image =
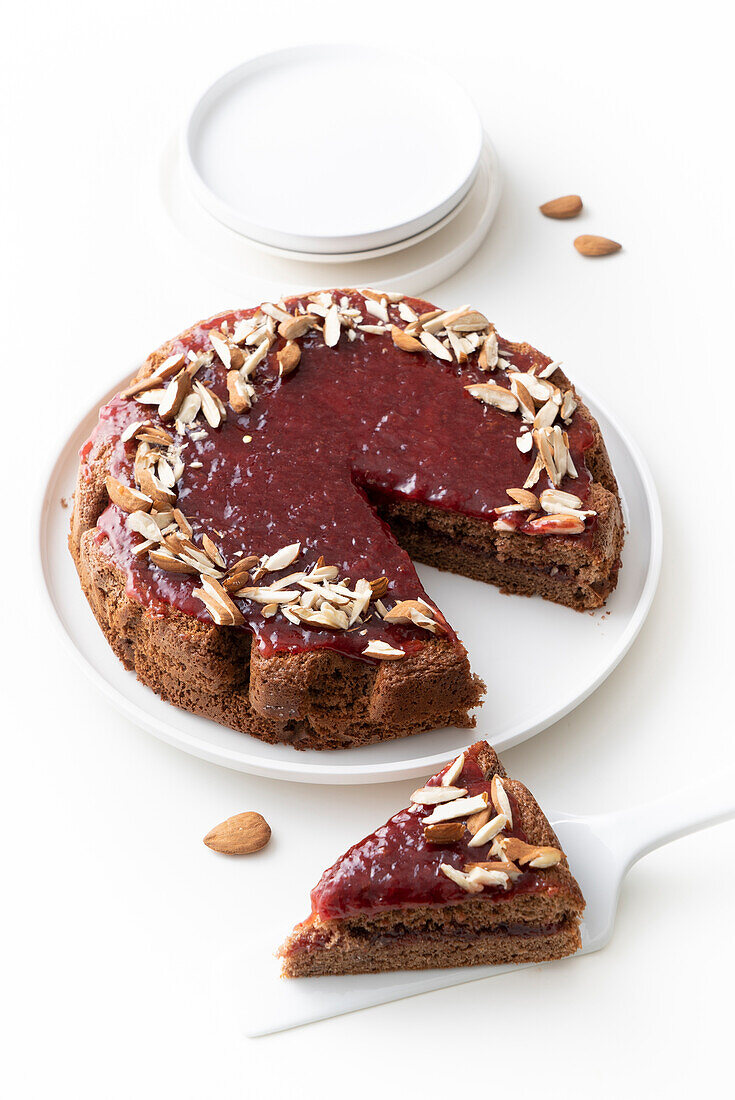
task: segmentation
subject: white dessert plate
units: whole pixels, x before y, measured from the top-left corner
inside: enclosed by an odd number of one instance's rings
[[[296,46],[250,59],[218,79],[201,95],[185,123],[183,139],[184,166],[191,189],[208,212],[228,227],[263,244],[298,251],[337,254],[379,248],[411,237],[442,220],[468,193],[478,168],[482,145],[482,124],[469,96],[443,69],[407,54],[359,43]]]
[[[631,646],[649,611],[659,576],[662,546],[660,507],[652,478],[637,448],[616,422],[582,390],[601,427],[620,486],[628,531],[618,587],[602,611],[582,614],[538,599],[504,596],[496,588],[420,565],[417,569],[427,590],[445,612],[466,645],[474,671],[487,683],[486,703],[477,713],[477,733],[500,751],[539,733],[581,703],[612,671]],[[132,370],[94,404],[69,435],[55,459],[44,490],[39,521],[40,562],[50,607],[65,639],[84,671],[118,709],[146,730],[178,748],[224,766],[258,775],[302,782],[350,784],[387,781],[430,774],[468,742],[468,730],[442,729],[384,743],[340,751],[297,751],[287,745],[270,745],[164,703],[122,666],[108,646],[81,591],[67,545],[70,511],[60,503],[73,495],[80,447],[96,424],[98,407],[124,386]],[[556,661],[538,661],[530,679],[517,655],[528,651],[528,639],[548,639],[549,646],[564,656],[562,674]]]
[[[215,974],[216,996],[223,1027],[234,1030],[233,1021],[246,1036],[259,1036],[431,991],[527,968],[509,965],[283,980],[273,941],[265,942],[269,933],[266,927],[256,938],[249,938],[246,949],[231,943],[222,945],[223,962]],[[547,814],[588,904],[581,925],[582,955],[603,949],[612,936],[619,894],[625,876],[635,862],[658,847],[693,832],[735,817],[735,773],[731,770],[626,811],[584,817],[562,812]],[[291,930],[284,927],[282,939]]]

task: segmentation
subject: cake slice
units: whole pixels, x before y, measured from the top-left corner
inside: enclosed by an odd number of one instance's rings
[[[457,966],[540,962],[572,955],[580,946],[579,920],[586,904],[552,829],[527,787],[508,776],[491,746],[480,740],[413,793],[410,805],[344,854],[324,874],[311,894],[312,914],[296,928],[280,949],[285,977],[350,974]]]

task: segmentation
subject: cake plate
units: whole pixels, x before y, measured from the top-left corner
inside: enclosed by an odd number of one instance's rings
[[[494,587],[419,565],[417,570],[428,592],[445,611],[467,647],[472,668],[487,684],[486,704],[478,711],[477,734],[501,751],[544,730],[582,702],[605,680],[630,648],[648,614],[659,577],[662,548],[662,526],[658,498],[650,472],[636,445],[616,422],[584,389],[583,397],[599,421],[620,486],[627,534],[619,585],[602,611],[581,614],[539,599],[504,596]],[[105,640],[82,593],[67,545],[70,510],[60,502],[69,502],[74,490],[79,449],[97,421],[98,407],[121,390],[133,372],[132,368],[105,394],[100,397],[61,443],[43,489],[38,532],[39,563],[48,597],[48,605],[62,637],[83,670],[116,708],[153,735],[191,754],[239,771],[297,782],[352,784],[388,781],[429,775],[474,739],[471,730],[441,729],[394,741],[339,751],[298,751],[287,745],[270,745],[166,704],[122,666]],[[555,653],[564,654],[564,675],[555,661],[536,661],[532,678],[516,655],[527,651],[529,637],[540,647],[545,637]]]

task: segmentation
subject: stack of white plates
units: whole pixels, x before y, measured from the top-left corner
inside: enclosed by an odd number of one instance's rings
[[[501,188],[496,156],[467,92],[442,70],[423,61],[376,48],[354,44],[291,48],[251,59],[220,78],[200,97],[185,123],[178,162],[171,161],[166,180],[167,204],[179,227],[214,259],[241,273],[250,272],[257,252],[258,282],[276,284],[284,291],[295,285],[396,285],[417,293],[456,272],[481,243],[495,214]]]

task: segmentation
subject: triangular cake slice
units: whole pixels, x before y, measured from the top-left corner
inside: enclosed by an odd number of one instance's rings
[[[311,894],[312,914],[297,927],[280,949],[285,977],[346,974],[456,966],[540,962],[571,955],[580,947],[579,920],[586,904],[550,825],[527,787],[507,775],[491,746],[480,740],[413,793],[410,805],[344,854],[324,874]]]

